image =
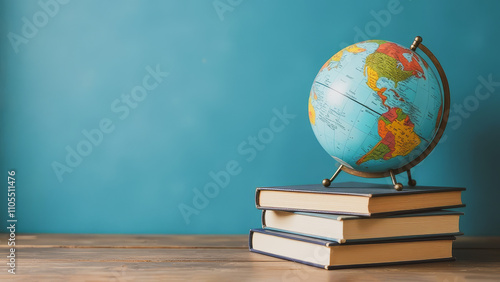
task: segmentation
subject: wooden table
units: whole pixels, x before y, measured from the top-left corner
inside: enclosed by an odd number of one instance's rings
[[[16,275],[9,274],[5,263],[8,252],[6,241],[6,234],[2,234],[1,243],[3,263],[1,268],[0,279],[12,281],[191,281],[317,281],[460,281],[500,281],[500,238],[481,239],[462,237],[455,243],[454,254],[457,258],[456,262],[427,263],[399,266],[362,268],[328,271],[249,252],[245,235],[220,236],[210,235],[93,235],[51,234],[16,235]]]

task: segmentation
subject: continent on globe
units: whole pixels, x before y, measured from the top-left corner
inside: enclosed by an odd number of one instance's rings
[[[404,156],[410,153],[413,149],[419,145],[421,141],[418,135],[414,131],[414,125],[411,121],[409,116],[404,113],[400,108],[392,108],[387,112],[383,114],[378,121],[378,132],[382,140],[374,146],[375,147],[362,157],[356,162],[357,165],[370,160],[380,160],[378,159],[388,160],[397,156]]]
[[[309,104],[308,108],[309,114],[310,123],[314,125],[315,123],[315,111],[313,106],[311,102],[311,98],[313,97],[310,97],[309,100]]]
[[[386,103],[387,98],[384,94],[387,88],[378,88],[377,83],[380,77],[385,77],[394,82],[396,88],[398,83],[407,79],[412,76],[419,78],[425,79],[424,72],[419,63],[415,54],[408,54],[405,48],[401,47],[396,44],[384,41],[377,40],[379,47],[371,54],[367,56],[364,68],[364,73],[367,78],[367,84],[372,90],[376,91],[381,100],[382,104],[389,110],[379,118],[378,125],[378,133],[383,140],[378,143],[366,154],[361,157],[356,163],[358,165],[370,160],[388,160],[397,156],[405,156],[420,144],[420,138],[414,131],[414,125],[411,121],[409,116],[403,112],[400,108],[391,108]],[[392,89],[391,90],[400,101],[404,101],[396,91]]]
[[[375,53],[379,52],[380,53],[385,54],[395,59],[398,63],[398,69],[401,65],[404,71],[410,71],[415,76],[419,78],[421,77],[425,78],[423,70],[420,65],[417,58],[416,53],[408,53],[406,48],[400,46],[394,43],[387,42],[381,44],[375,52]]]

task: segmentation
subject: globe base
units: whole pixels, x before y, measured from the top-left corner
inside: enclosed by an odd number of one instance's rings
[[[331,184],[331,183],[330,179],[325,179],[322,181],[322,185],[325,187],[329,187]]]
[[[403,185],[401,183],[398,183],[394,184],[394,189],[398,191],[402,191],[403,189]]]
[[[403,185],[400,183],[396,182],[396,180],[395,175],[393,170],[389,170],[390,176],[394,186],[394,189],[398,191],[402,191],[403,189]]]
[[[340,165],[336,171],[330,179],[327,178],[322,180],[322,185],[327,188],[330,187],[331,184],[338,175],[343,170],[353,175],[372,178],[385,177],[390,176],[391,179],[394,186],[394,189],[398,191],[402,191],[404,186],[399,182],[397,182],[395,175],[402,171],[394,170],[390,170],[384,173],[374,174],[367,174],[356,171],[346,167],[344,165]],[[408,186],[416,186],[417,183],[415,179],[412,178],[410,170],[406,170],[408,177]]]
[[[342,170],[342,168],[345,166],[341,165],[340,165],[334,174],[330,179],[324,179],[322,182],[322,183],[324,187],[328,187],[332,184],[331,183],[338,175]]]
[[[416,186],[416,180],[412,179],[411,173],[409,169],[407,172],[408,178],[408,185],[411,186]]]

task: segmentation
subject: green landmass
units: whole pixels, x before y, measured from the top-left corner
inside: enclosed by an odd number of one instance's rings
[[[361,162],[365,162],[371,160],[376,160],[381,159],[388,153],[392,151],[390,149],[386,144],[379,142],[369,153],[365,155]]]
[[[397,120],[402,121],[400,120],[404,120],[407,116],[408,115],[404,113],[401,109],[397,109],[396,111],[397,115]]]
[[[386,125],[387,124],[390,124],[391,123],[390,120],[383,116],[382,116],[378,119],[384,121]]]
[[[366,42],[372,43],[376,43],[380,45],[388,42],[384,40],[367,40]]]
[[[412,71],[405,71],[399,68],[397,60],[383,53],[375,52],[367,56],[365,64],[365,68],[369,67],[376,71],[379,77],[385,77],[395,82],[395,88],[399,82],[407,79],[412,75]]]

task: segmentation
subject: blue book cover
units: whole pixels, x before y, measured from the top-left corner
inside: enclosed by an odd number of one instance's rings
[[[329,187],[325,187],[320,184],[266,187],[257,187],[256,192],[256,208],[261,209],[295,211],[365,216],[384,216],[394,214],[401,214],[460,207],[466,206],[461,202],[461,193],[466,188],[456,187],[426,186],[407,187],[401,191],[396,191],[392,185],[354,182],[346,182],[344,183],[334,183]]]
[[[455,260],[451,253],[451,242],[456,238],[453,236],[441,236],[421,238],[405,238],[381,241],[369,241],[341,244],[337,242],[323,239],[263,229],[251,229],[249,236],[249,250],[252,252],[313,266],[329,270],[336,269],[401,264],[441,261],[450,261]],[[334,257],[343,253],[350,252],[352,250],[361,254],[358,259],[358,262],[352,259],[353,253],[351,252],[348,257],[347,263],[331,263]],[[360,248],[359,246],[372,246],[371,250],[377,250],[377,252],[362,252],[365,247]],[[414,252],[408,251],[410,246],[412,246],[420,251]],[[395,254],[392,256],[386,256],[389,252]],[[433,246],[439,244],[439,249]],[[348,251],[349,246],[355,246],[355,248],[350,248]],[[261,234],[265,236],[255,236]],[[426,255],[421,255],[423,251]]]

